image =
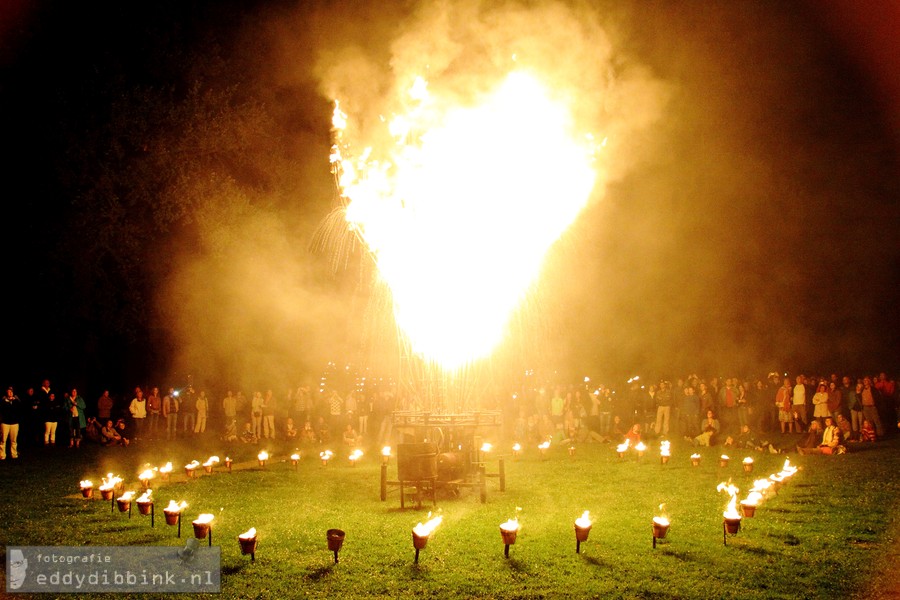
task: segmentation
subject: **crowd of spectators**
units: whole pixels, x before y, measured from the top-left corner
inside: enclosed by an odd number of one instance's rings
[[[802,437],[794,447],[805,452],[835,453],[843,451],[847,444],[871,442],[891,433],[898,422],[898,392],[896,382],[884,373],[859,377],[771,374],[763,378],[702,378],[696,375],[647,383],[635,377],[619,389],[582,382],[571,385],[529,385],[510,393],[493,395],[489,402],[502,412],[505,439],[537,444],[548,439],[584,442],[621,442],[627,435],[664,438],[682,437],[697,445],[734,445],[784,452],[769,440],[776,434],[798,434]],[[105,389],[95,401],[87,402],[75,387],[58,393],[46,379],[39,388],[29,388],[20,398],[10,386],[0,404],[3,444],[0,448],[0,460],[19,457],[19,446],[58,445],[79,448],[85,440],[108,446],[125,446],[148,441],[213,436],[229,443],[255,444],[278,439],[299,445],[332,443],[353,446],[388,444],[394,410],[420,410],[416,396],[399,393],[392,387],[375,392],[314,390],[302,385],[281,394],[260,390],[247,394],[229,389],[215,400],[206,390],[189,385],[181,389],[137,388],[117,398]]]

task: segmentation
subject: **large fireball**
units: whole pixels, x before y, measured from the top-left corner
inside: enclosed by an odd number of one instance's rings
[[[569,106],[547,88],[536,74],[515,70],[484,89],[490,90],[462,106],[429,91],[427,81],[417,77],[404,102],[406,112],[385,120],[385,147],[355,147],[353,117],[335,109],[336,142],[332,156],[349,226],[363,240],[376,263],[379,275],[392,291],[394,316],[415,353],[449,371],[488,356],[503,339],[511,317],[538,278],[548,249],[571,224],[587,202],[595,181],[593,139],[573,123]]]

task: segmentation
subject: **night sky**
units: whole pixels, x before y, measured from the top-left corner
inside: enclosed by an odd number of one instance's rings
[[[364,262],[351,247],[346,258],[316,248],[313,236],[335,203],[328,161],[331,89],[326,64],[360,62],[339,81],[375,99],[401,39],[408,45],[429,35],[416,30],[431,5],[339,2],[144,2],[122,3],[10,2],[0,4],[0,103],[4,120],[3,272],[6,278],[2,375],[10,384],[33,385],[44,377],[90,389],[184,380],[189,373],[204,382],[283,386],[317,375],[328,360],[380,364]],[[774,371],[897,372],[900,343],[900,208],[900,47],[900,8],[893,2],[671,2],[597,3],[591,10],[611,45],[610,70],[618,81],[642,81],[628,105],[655,114],[629,142],[628,159],[554,250],[515,344],[514,366],[615,379],[629,373],[751,375]]]

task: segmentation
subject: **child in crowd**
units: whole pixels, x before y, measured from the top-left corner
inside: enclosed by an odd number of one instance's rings
[[[238,441],[238,437],[236,421],[235,419],[232,419],[226,426],[223,436],[223,441],[228,442],[234,442]]]
[[[876,432],[872,424],[869,420],[865,419],[860,430],[860,442],[875,442],[877,438]]]
[[[253,426],[251,422],[246,422],[244,426],[240,437],[240,441],[244,443],[257,443],[257,438],[253,430]]]

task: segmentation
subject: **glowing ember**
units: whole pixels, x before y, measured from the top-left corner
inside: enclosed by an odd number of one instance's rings
[[[205,513],[198,516],[193,522],[195,524],[202,525],[206,525],[210,523],[214,519],[214,515],[207,513]]]
[[[754,462],[754,460],[750,457],[745,457],[742,462],[746,465],[748,464],[752,465]]]
[[[727,455],[723,454],[722,456],[721,454],[720,460],[725,461],[729,461],[730,459],[731,458]]]
[[[296,452],[290,455],[290,459],[295,462],[300,460],[300,454],[297,452]]]
[[[589,511],[585,510],[582,516],[575,520],[575,526],[581,528],[589,528],[592,526],[592,522],[590,518]]]
[[[88,480],[83,480],[81,481],[80,482],[80,488],[83,489],[91,488],[94,486],[93,485],[92,481]]]
[[[668,527],[670,524],[669,520],[665,517],[659,516],[657,516],[652,519],[653,523],[663,527]]]
[[[259,452],[258,456],[258,460],[261,461],[265,461],[269,459],[269,455],[267,451],[264,450]]]
[[[512,447],[513,453],[517,454],[521,453],[522,448],[521,444],[517,443],[513,443],[515,444]]]
[[[149,489],[141,495],[137,500],[138,503],[147,503],[152,502],[152,491],[153,490]]]
[[[390,446],[387,446],[383,447],[381,452],[383,457],[390,457],[391,453],[391,448]]]
[[[170,513],[180,513],[189,505],[185,502],[177,503],[172,499],[163,511]]]
[[[413,534],[419,537],[430,537],[438,526],[442,523],[443,517],[440,514],[426,521],[424,524],[420,522],[413,528]],[[431,513],[429,513],[428,517],[431,517]]]
[[[486,453],[491,451],[493,447],[491,443],[485,442],[481,447],[481,452],[482,452]]]
[[[257,530],[252,526],[249,530],[237,536],[241,539],[246,540],[251,540],[257,537]]]
[[[333,122],[337,134],[331,157],[350,229],[365,242],[392,294],[394,315],[415,353],[450,371],[489,355],[503,338],[510,318],[538,277],[546,252],[584,208],[597,178],[592,163],[593,144],[575,135],[570,110],[534,73],[512,72],[467,107],[450,102],[459,90],[445,96],[431,94],[424,79],[418,78],[404,103],[409,111],[390,120],[379,147],[371,147],[352,159],[344,159],[353,123],[336,105]]]
[[[697,453],[695,453],[690,456],[691,460],[699,460],[701,457],[701,455]]]

